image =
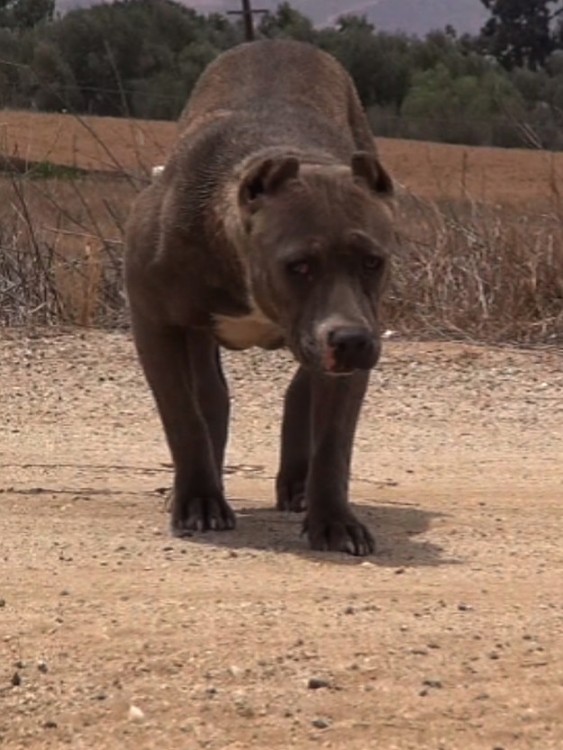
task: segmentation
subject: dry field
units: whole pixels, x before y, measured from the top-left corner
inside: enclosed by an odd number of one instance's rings
[[[511,150],[454,146],[379,138],[380,151],[385,162],[400,182],[418,195],[428,198],[468,198],[491,203],[514,204],[528,208],[553,208],[553,185],[563,180],[563,155],[527,150]],[[47,160],[56,163],[93,169],[112,170],[119,168],[126,170],[147,169],[162,162],[175,137],[175,123],[88,117],[78,119],[70,115],[4,111],[0,115],[0,152],[36,161]]]
[[[287,353],[227,354],[225,363],[233,397],[233,421],[227,459],[227,489],[238,516],[238,530],[174,540],[168,534],[164,500],[171,482],[169,458],[156,412],[136,360],[128,332],[88,331],[88,325],[123,315],[120,270],[122,224],[138,185],[114,176],[71,180],[0,179],[0,274],[3,320],[29,326],[0,333],[0,747],[9,750],[288,750],[561,750],[563,746],[563,503],[563,377],[562,338],[563,240],[558,192],[563,155],[453,147],[382,140],[383,157],[401,183],[437,206],[411,196],[402,207],[402,230],[414,239],[402,247],[392,293],[391,323],[407,333],[442,336],[452,332],[485,341],[535,338],[553,345],[533,350],[391,338],[373,378],[357,439],[352,490],[357,511],[377,536],[378,554],[369,560],[310,553],[299,534],[301,519],[278,514],[272,509],[282,394],[293,366]],[[85,127],[70,117],[2,112],[0,119],[0,152],[33,160],[137,173],[161,162],[174,136],[175,125],[88,118]],[[83,328],[43,329],[33,323],[72,320]]]

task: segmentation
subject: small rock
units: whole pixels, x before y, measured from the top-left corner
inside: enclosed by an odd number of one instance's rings
[[[440,689],[444,686],[440,680],[429,679],[425,679],[422,684],[427,687],[438,689]]]
[[[44,674],[48,672],[48,666],[46,662],[42,660],[38,661],[37,666],[38,671]]]
[[[319,729],[326,729],[330,727],[330,721],[326,719],[322,718],[317,718],[312,721],[312,725],[316,728]]]
[[[235,678],[238,678],[242,676],[243,672],[243,671],[240,667],[233,665],[231,665],[228,670],[231,675]]]
[[[313,677],[308,680],[307,685],[308,689],[315,690],[322,688],[328,688],[330,685],[328,681],[322,678]]]
[[[343,613],[347,615],[351,615],[355,614],[355,609],[354,607],[350,605],[351,606],[347,606]]]
[[[0,598],[0,608],[4,608],[6,605],[6,600],[2,598]]]
[[[255,717],[255,712],[248,700],[248,698],[245,692],[241,690],[238,690],[233,693],[233,700],[236,707],[237,714],[242,717],[250,719]]]
[[[458,610],[461,611],[472,611],[473,609],[474,608],[470,605],[464,603],[460,603],[459,605],[458,603]]]
[[[11,680],[11,684],[13,687],[17,687],[21,685],[21,678],[18,672],[16,670],[12,676]]]
[[[237,704],[236,708],[237,714],[243,718],[250,719],[255,718],[255,711],[250,705],[246,704]]]
[[[131,705],[128,712],[128,719],[131,721],[143,721],[145,717],[144,713],[139,707],[135,705]]]
[[[58,725],[56,721],[52,720],[47,720],[43,725],[44,728],[49,729],[54,729],[58,727]]]

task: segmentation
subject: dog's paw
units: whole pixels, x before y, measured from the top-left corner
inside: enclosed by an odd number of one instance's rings
[[[236,522],[235,514],[226,500],[221,494],[185,496],[175,493],[172,500],[172,510],[171,529],[173,534],[180,537],[191,536],[194,532],[217,531],[230,530],[235,528]]]
[[[277,510],[287,512],[293,512],[297,513],[302,512],[306,509],[305,481],[285,481],[280,478],[276,484],[276,489],[277,499],[276,506]]]
[[[370,531],[349,512],[332,517],[323,517],[314,519],[306,518],[303,529],[308,536],[310,547],[314,550],[343,552],[357,556],[366,556],[375,552],[375,541]]]

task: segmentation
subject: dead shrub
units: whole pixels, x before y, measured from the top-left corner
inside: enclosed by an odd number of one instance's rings
[[[7,326],[28,325],[74,324],[84,326],[119,326],[125,324],[125,309],[122,282],[123,225],[136,190],[130,183],[116,177],[99,177],[79,179],[55,179],[39,180],[13,174],[0,181],[0,323]]]
[[[553,194],[553,211],[527,214],[515,208],[446,199],[433,203],[402,192],[399,201],[399,239],[386,307],[388,326],[412,337],[459,338],[491,342],[563,344],[563,226],[557,194]],[[39,180],[13,175],[0,181],[0,323],[4,325],[61,324],[113,327],[127,324],[122,278],[123,225],[139,185],[114,176]]]
[[[391,327],[408,334],[425,337],[451,337],[492,342],[563,344],[563,223],[559,213],[527,214],[512,207],[494,206],[468,201],[424,201],[404,192],[399,199],[398,249],[394,260],[391,287],[387,305],[388,322]]]

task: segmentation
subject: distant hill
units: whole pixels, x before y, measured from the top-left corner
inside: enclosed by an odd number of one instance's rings
[[[365,15],[379,29],[392,32],[399,30],[412,34],[423,35],[434,29],[442,29],[447,25],[451,25],[460,33],[475,33],[479,31],[488,16],[480,0],[375,0],[360,2],[356,0],[293,0],[292,6],[311,18],[316,25],[323,26],[333,24],[339,16],[349,14]],[[240,8],[240,0],[181,0],[186,5],[192,7],[201,12],[221,12]],[[96,3],[96,0],[57,0],[57,8],[63,12],[74,7],[87,7]],[[279,0],[254,0],[254,7],[274,10],[279,4]]]

